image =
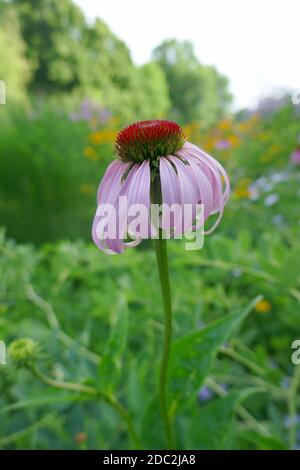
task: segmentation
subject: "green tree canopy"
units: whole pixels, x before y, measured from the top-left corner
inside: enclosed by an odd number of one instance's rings
[[[11,0],[11,4],[16,8],[20,24],[22,35],[27,45],[27,54],[34,67],[34,71],[31,83],[31,90],[56,91],[68,91],[75,87],[79,82],[78,71],[78,66],[80,62],[80,57],[83,51],[82,42],[82,36],[84,32],[85,24],[85,20],[81,10],[77,7],[69,0]]]
[[[20,33],[16,16],[13,10],[9,8],[4,3],[0,3],[0,80],[4,81],[6,85],[7,99],[8,102],[18,102],[26,100],[26,86],[30,78],[31,69],[25,55],[25,45]]]
[[[215,68],[200,64],[194,53],[193,47],[191,43],[187,41],[181,42],[173,39],[165,41],[154,50],[153,54],[153,58],[161,67],[165,74],[169,88],[170,95],[172,106],[172,113],[176,119],[184,123],[196,120],[201,120],[205,125],[209,125],[226,113],[231,100],[231,96],[228,90],[228,80],[217,72]]]
[[[165,76],[160,67],[157,63],[151,63],[137,68],[131,58],[126,44],[113,34],[104,22],[98,18],[92,25],[88,23],[80,9],[70,0],[11,0],[10,2],[16,9],[23,37],[27,45],[27,56],[33,67],[33,74],[30,86],[31,92],[58,93],[67,93],[74,92],[80,95],[86,95],[96,98],[103,104],[126,120],[147,118],[165,114],[169,107],[169,98],[168,87]]]

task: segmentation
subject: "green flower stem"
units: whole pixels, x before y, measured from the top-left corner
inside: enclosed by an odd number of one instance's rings
[[[0,446],[1,450],[5,447],[13,444],[31,435],[42,427],[43,427],[48,424],[51,420],[51,415],[50,413],[45,416],[31,425],[14,433],[0,439]]]
[[[88,386],[81,384],[56,380],[49,377],[37,370],[35,367],[31,366],[30,370],[34,376],[42,382],[50,386],[57,388],[76,392],[94,397],[95,399],[99,399],[104,401],[114,408],[127,425],[128,432],[135,446],[135,449],[141,449],[141,444],[139,438],[136,433],[135,429],[130,416],[128,412],[118,400],[115,396],[106,394],[100,391],[93,387]]]
[[[171,449],[175,449],[175,444],[173,432],[167,400],[167,375],[170,356],[170,351],[172,335],[172,311],[171,294],[169,274],[167,250],[167,243],[166,239],[163,239],[161,229],[159,229],[159,237],[154,239],[155,251],[159,274],[164,310],[164,333],[163,350],[160,369],[159,392],[160,403],[161,411],[164,423],[168,447]],[[151,180],[151,202],[160,205],[162,201],[160,177],[156,174]]]

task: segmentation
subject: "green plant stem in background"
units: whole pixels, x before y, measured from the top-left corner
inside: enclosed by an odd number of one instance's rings
[[[161,229],[158,229],[159,233],[159,237],[154,240],[155,250],[161,287],[164,310],[164,331],[163,350],[160,368],[159,387],[159,394],[161,411],[164,423],[168,447],[171,449],[175,449],[175,443],[167,400],[167,376],[170,353],[172,334],[172,311],[171,294],[169,274],[167,250],[167,243],[166,239],[163,239]],[[160,205],[162,201],[160,177],[156,174],[151,183],[151,202]]]
[[[127,411],[114,395],[109,395],[102,392],[93,387],[88,386],[81,384],[69,382],[59,381],[45,375],[32,366],[30,366],[29,369],[34,376],[42,382],[50,386],[61,389],[66,390],[72,391],[92,397],[96,399],[102,400],[111,406],[117,412],[127,425],[128,432],[136,449],[141,449],[141,444],[136,432],[130,416]]]
[[[296,401],[297,397],[297,391],[299,387],[300,383],[300,367],[295,365],[295,370],[291,382],[288,395],[288,410],[290,422],[289,431],[289,445],[291,450],[296,449],[297,437],[297,405]]]

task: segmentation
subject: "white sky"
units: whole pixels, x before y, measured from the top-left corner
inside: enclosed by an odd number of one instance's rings
[[[106,22],[115,34],[125,41],[131,51],[132,57],[137,64],[141,64],[149,60],[153,49],[165,38],[189,39],[194,44],[196,55],[202,63],[215,65],[218,70],[229,77],[232,91],[235,97],[235,106],[240,107],[254,104],[259,95],[269,94],[279,89],[286,88],[300,89],[300,0],[104,0],[74,0],[82,8],[89,19],[94,19],[97,15]]]

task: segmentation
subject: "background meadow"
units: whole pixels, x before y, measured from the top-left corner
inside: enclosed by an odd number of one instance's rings
[[[300,447],[300,369],[291,362],[292,342],[299,337],[300,267],[300,182],[299,133],[300,106],[293,104],[289,93],[262,99],[256,108],[232,112],[228,80],[213,67],[199,63],[191,43],[172,40],[162,42],[153,52],[152,60],[142,66],[135,65],[125,44],[99,19],[93,23],[87,22],[81,10],[69,0],[0,0],[0,79],[6,81],[7,104],[0,107],[0,337],[8,345],[7,364],[0,366],[0,448],[7,449],[125,449],[137,446],[135,436],[128,432],[130,415],[142,447],[164,448],[164,436],[156,404],[157,370],[163,330],[161,301],[154,254],[149,240],[120,256],[106,256],[92,244],[90,235],[97,186],[113,155],[113,144],[118,130],[131,121],[156,117],[176,120],[183,126],[189,139],[219,159],[230,175],[232,193],[222,221],[216,232],[206,239],[202,251],[185,251],[182,241],[170,241],[169,248],[175,319],[174,326],[177,360],[170,373],[170,389],[177,397],[175,420],[178,447],[184,449],[292,449]],[[94,398],[79,387],[97,387],[103,394]],[[80,385],[77,389],[60,387],[65,382]],[[202,339],[198,346],[193,341],[195,334]]]

